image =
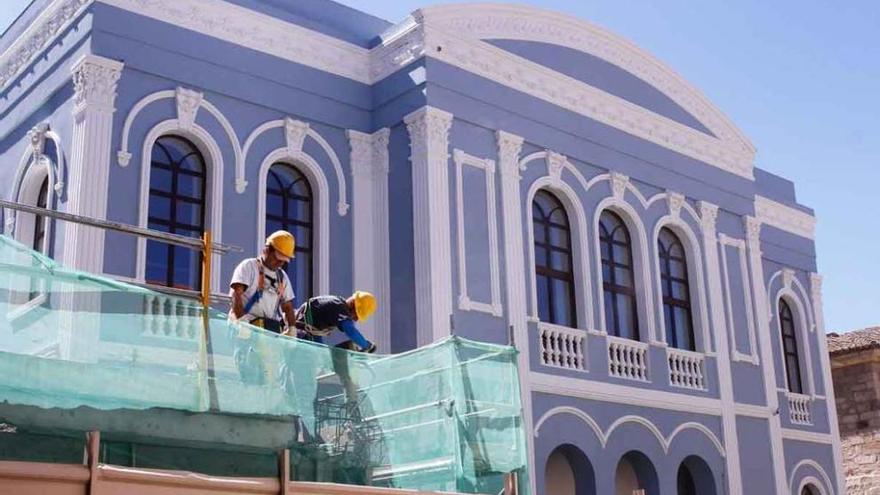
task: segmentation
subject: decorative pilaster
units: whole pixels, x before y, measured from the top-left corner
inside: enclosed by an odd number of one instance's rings
[[[107,207],[112,121],[117,85],[124,65],[120,62],[94,55],[84,55],[71,69],[74,86],[74,123],[69,175],[67,212],[102,219],[106,218]],[[65,226],[63,261],[66,266],[95,273],[103,272],[104,231],[68,222]]]
[[[452,281],[448,163],[448,136],[454,115],[427,105],[403,118],[410,136],[411,160],[413,188],[413,206],[417,345],[425,345],[449,335],[451,331],[452,295]]]
[[[390,352],[390,293],[388,205],[388,176],[389,166],[388,145],[390,132],[387,127],[370,134],[351,130],[347,131],[351,152],[350,157],[353,182],[353,242],[358,248],[353,260],[353,284],[355,290],[367,290],[373,292],[379,302],[375,315],[361,326],[367,336],[376,343],[381,352]]]
[[[835,467],[834,481],[838,494],[846,493],[841,447],[841,443],[836,403],[836,396],[834,390],[826,337],[822,292],[822,278],[819,274],[810,273],[811,301],[813,307],[817,338],[819,345],[819,354],[821,362],[823,381],[825,392],[827,412],[827,417],[833,442],[832,448]]]
[[[527,320],[527,302],[525,270],[523,223],[519,160],[524,138],[499,130],[496,134],[498,153],[498,167],[500,175],[502,208],[504,262],[506,279],[505,284],[508,321],[514,339],[513,343],[519,352],[518,361],[524,420],[530,432],[534,426],[531,400],[530,355]],[[565,156],[548,153],[547,163],[551,176],[557,163],[559,174],[565,160]],[[534,435],[527,434],[527,444],[529,459],[528,466],[534,466]],[[532,492],[537,494],[534,472],[529,472],[529,478],[532,484]]]
[[[724,314],[724,305],[716,228],[718,212],[718,206],[701,200],[699,206],[703,243],[704,263],[706,270],[711,323],[713,329],[718,370],[719,394],[722,405],[722,425],[724,433],[725,457],[727,472],[727,492],[732,495],[742,494],[742,483],[736,423],[735,404],[731,368],[731,355],[728,346],[728,337]],[[671,211],[675,202],[673,192],[668,195]]]
[[[765,392],[768,408],[772,411],[779,411],[779,402],[776,381],[775,361],[772,352],[770,337],[770,320],[766,317],[769,306],[764,280],[760,240],[761,222],[757,218],[747,215],[744,219],[744,226],[748,256],[748,262],[751,281],[743,281],[751,284],[755,304],[759,344],[764,378]],[[782,440],[780,414],[770,415],[769,421],[770,440],[775,482],[777,487],[777,493],[785,493],[788,489],[783,444]]]

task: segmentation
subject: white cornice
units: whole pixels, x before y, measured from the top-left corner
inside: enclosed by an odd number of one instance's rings
[[[713,165],[731,173],[751,179],[755,152],[748,140],[700,93],[664,64],[626,40],[583,21],[559,14],[521,6],[481,5],[433,7],[420,10],[399,24],[372,50],[339,39],[223,0],[55,0],[24,34],[0,56],[0,88],[22,69],[31,63],[74,15],[93,1],[97,1],[287,60],[366,84],[373,84],[419,58],[430,56],[695,159]],[[508,38],[550,42],[589,53],[615,64],[653,85],[704,124],[716,137],[706,134],[548,68],[486,43],[484,38]]]
[[[814,216],[810,214],[792,207],[761,196],[755,196],[755,216],[763,223],[808,239],[814,239],[816,220]]]

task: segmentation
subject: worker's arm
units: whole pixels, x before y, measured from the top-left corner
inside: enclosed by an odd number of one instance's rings
[[[337,327],[347,335],[360,349],[364,350],[370,348],[370,343],[361,333],[357,328],[354,322],[350,319],[347,319],[340,321]]]
[[[245,301],[244,294],[247,287],[246,285],[238,283],[231,284],[232,294],[232,314],[238,319],[244,316]]]
[[[282,304],[281,308],[285,318],[287,324],[285,328],[282,332],[282,335],[296,336],[296,332],[294,326],[296,319],[296,313],[292,299]]]

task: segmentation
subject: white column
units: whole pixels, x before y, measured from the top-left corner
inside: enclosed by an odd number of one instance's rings
[[[706,269],[710,314],[716,348],[720,399],[722,404],[721,412],[724,435],[725,455],[728,491],[729,495],[738,495],[742,493],[742,486],[735,407],[727,332],[732,331],[726,328],[720,266],[719,261],[716,224],[718,209],[716,205],[702,201],[699,203],[703,241],[704,262]]]
[[[371,319],[360,325],[367,337],[377,345],[381,352],[390,352],[390,304],[389,243],[388,216],[388,177],[389,165],[388,152],[389,128],[384,128],[370,134],[351,130],[347,131],[351,151],[350,158],[352,174],[353,194],[353,289],[371,291],[379,302],[377,310]]]
[[[816,327],[817,339],[819,343],[819,353],[821,362],[825,391],[828,421],[833,442],[832,446],[835,472],[835,482],[837,493],[841,495],[845,493],[845,478],[843,474],[842,451],[835,397],[829,356],[827,348],[822,292],[822,277],[815,273],[810,274],[812,303]]]
[[[71,70],[75,89],[73,114],[74,122],[71,156],[68,171],[69,176],[67,212],[102,219],[106,219],[110,166],[112,122],[117,85],[123,66],[120,62],[93,55],[85,55],[75,63]],[[104,240],[104,230],[66,222],[62,263],[70,267],[93,273],[101,273],[103,268]]]
[[[532,484],[531,491],[537,493],[535,473],[534,438],[532,431],[534,427],[531,399],[530,360],[527,320],[527,302],[524,252],[525,238],[523,234],[519,162],[523,138],[503,131],[496,131],[501,189],[504,255],[506,280],[505,282],[508,322],[513,334],[514,344],[519,351],[518,362],[524,422],[527,426],[527,440],[529,475]]]
[[[765,286],[760,241],[761,221],[751,216],[745,216],[744,222],[747,244],[749,271],[751,278],[751,284],[755,305],[755,316],[757,320],[757,329],[764,379],[766,400],[770,411],[776,411],[769,417],[770,442],[777,493],[787,493],[788,489],[783,444],[781,433],[780,411],[776,381],[775,363],[771,345],[769,318],[769,304]]]
[[[452,298],[450,216],[448,166],[448,137],[454,115],[433,107],[426,106],[404,117],[410,137],[413,196],[413,214],[417,343],[421,346],[448,336],[451,331]]]

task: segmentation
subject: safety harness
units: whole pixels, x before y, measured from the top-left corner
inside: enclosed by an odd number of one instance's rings
[[[264,270],[264,266],[261,260],[257,257],[257,262],[259,266],[257,287],[255,291],[245,304],[244,310],[244,314],[249,314],[254,305],[258,303],[262,297],[265,289]],[[281,301],[285,292],[285,279],[281,270],[276,270],[275,272],[278,283],[278,297],[276,303],[276,307],[272,316],[280,316]],[[261,317],[254,320],[254,321],[266,319]]]

